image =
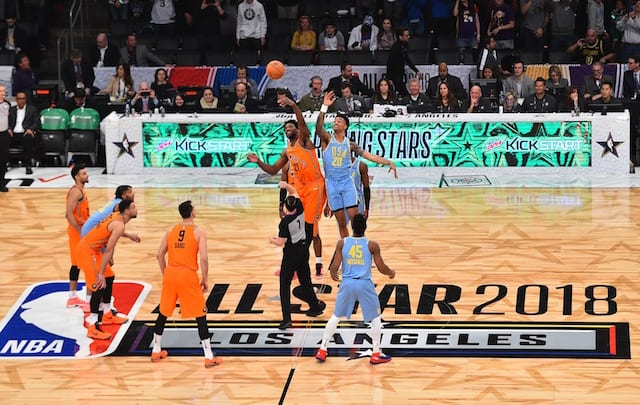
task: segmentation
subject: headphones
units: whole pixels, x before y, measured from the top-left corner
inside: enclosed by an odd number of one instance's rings
[[[312,84],[314,80],[321,80],[322,82],[322,78],[320,76],[316,75],[314,75],[310,80],[309,84],[309,88],[312,88],[313,86],[313,84]]]

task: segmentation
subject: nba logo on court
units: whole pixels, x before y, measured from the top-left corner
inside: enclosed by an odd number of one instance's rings
[[[112,340],[95,340],[88,337],[84,320],[87,315],[79,308],[66,308],[66,302],[68,295],[68,281],[49,281],[29,286],[0,323],[0,358],[88,358],[105,356],[115,351],[149,292],[150,284],[138,281],[115,281],[113,291],[114,305],[119,312],[128,315],[130,321],[121,325],[106,325],[102,327],[113,335]],[[83,288],[80,297],[85,298]],[[85,283],[79,283],[81,289]]]

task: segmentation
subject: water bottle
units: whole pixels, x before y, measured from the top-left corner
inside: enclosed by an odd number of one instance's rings
[[[131,109],[129,103],[126,103],[125,106],[125,115],[126,117],[130,117],[131,113]]]
[[[499,94],[499,113],[503,113],[504,105],[504,92],[501,90]]]
[[[166,117],[165,116],[165,109],[162,105],[159,110],[162,118]]]

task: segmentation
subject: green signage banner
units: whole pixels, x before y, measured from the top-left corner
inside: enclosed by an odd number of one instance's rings
[[[395,161],[398,166],[412,167],[591,167],[591,153],[592,123],[588,121],[464,122],[439,122],[357,121],[353,119],[347,135],[365,150]],[[282,122],[192,123],[144,122],[142,127],[144,159],[144,167],[166,168],[177,167],[255,167],[247,159],[248,153],[254,152],[264,161],[272,163],[278,158],[286,144]],[[328,131],[332,130],[331,120],[327,120],[325,127]],[[315,125],[309,125],[310,131],[314,133]],[[319,146],[317,136],[314,143]]]

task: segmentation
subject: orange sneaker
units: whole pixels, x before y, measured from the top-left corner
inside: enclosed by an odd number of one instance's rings
[[[218,365],[222,363],[222,358],[218,357],[214,357],[213,359],[206,359],[205,357],[204,364],[205,368],[211,368]]]
[[[102,331],[97,324],[93,324],[88,327],[87,332],[87,337],[94,339],[107,340],[111,339],[112,338],[112,334],[107,332]]]
[[[83,300],[76,296],[68,298],[68,299],[66,303],[66,307],[68,308],[81,307],[84,305],[89,305],[89,303]]]
[[[102,319],[102,323],[106,325],[117,324],[122,324],[127,322],[128,318],[115,315],[112,311],[109,311],[104,314],[103,315]]]
[[[166,350],[162,350],[159,352],[152,352],[151,357],[151,362],[158,362],[168,356],[168,352]]]

